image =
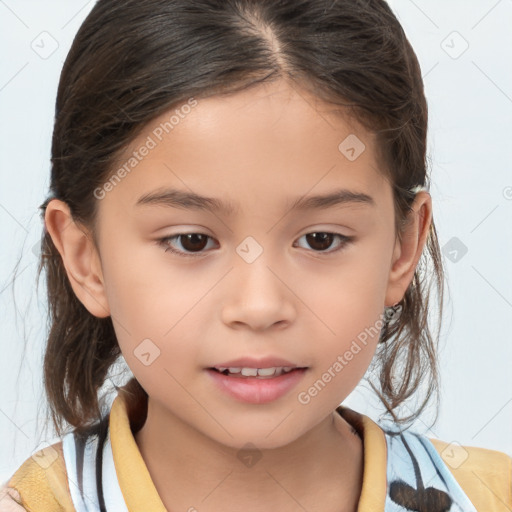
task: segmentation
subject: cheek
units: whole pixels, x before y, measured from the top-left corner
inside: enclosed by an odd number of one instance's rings
[[[364,253],[358,252],[349,258],[341,259],[339,263],[326,270],[309,274],[306,280],[302,284],[297,294],[301,297],[311,310],[324,324],[325,333],[331,332],[333,338],[341,337],[345,340],[357,336],[362,329],[372,326],[383,312],[387,275],[383,264],[375,256],[366,258]]]
[[[321,328],[322,334],[316,338],[316,345],[314,367],[310,377],[301,388],[302,393],[297,397],[301,404],[313,403],[322,408],[330,409],[343,402],[348,395],[353,391],[365,374],[374,356],[382,327],[382,313],[379,308],[372,304],[371,297],[362,294],[358,297],[347,297],[347,302],[338,301],[336,307],[329,303],[325,303],[325,308],[321,310],[321,317],[329,327]]]
[[[161,337],[173,327],[186,313],[193,303],[198,301],[204,290],[196,288],[201,284],[190,280],[189,275],[178,265],[154,241],[135,239],[128,242],[128,237],[120,234],[114,240],[107,241],[103,268],[107,297],[113,318],[117,319],[134,337]]]
[[[377,255],[382,253],[382,247],[375,243],[369,243],[363,248],[359,248],[345,258],[340,258],[339,263],[326,271],[325,266],[322,272],[315,273],[314,280],[310,276],[299,293],[313,314],[309,321],[310,331],[318,333],[317,341],[319,350],[317,357],[317,368],[311,381],[334,382],[330,389],[342,400],[352,390],[362,377],[370,364],[376,349],[383,324],[384,301],[387,278],[386,265]]]
[[[139,241],[138,250],[124,251],[117,249],[131,244],[123,244],[119,236],[116,242],[112,240],[104,264],[104,278],[115,331],[123,356],[131,370],[142,385],[155,386],[161,378],[165,382],[172,381],[171,375],[178,377],[195,366],[200,367],[203,362],[200,345],[204,338],[204,324],[203,319],[214,314],[209,303],[204,300],[208,291],[218,279],[217,273],[207,274],[202,278],[192,276],[190,270],[184,271],[184,266],[172,261],[164,249],[147,242],[143,244]],[[132,247],[138,246],[133,242]]]

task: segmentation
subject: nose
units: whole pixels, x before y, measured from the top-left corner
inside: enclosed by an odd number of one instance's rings
[[[295,297],[292,291],[293,285],[279,270],[273,266],[264,252],[254,261],[249,263],[241,258],[235,262],[235,266],[223,284],[222,293],[222,319],[225,324],[233,328],[249,328],[256,331],[263,331],[272,327],[283,328],[293,322],[296,314],[296,308],[294,302]]]

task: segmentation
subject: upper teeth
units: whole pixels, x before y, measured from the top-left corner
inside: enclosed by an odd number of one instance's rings
[[[244,376],[266,376],[279,375],[285,372],[291,371],[294,367],[284,367],[258,368],[250,368],[230,367],[232,368],[219,367],[218,369],[221,373],[227,370],[231,373],[240,373]]]

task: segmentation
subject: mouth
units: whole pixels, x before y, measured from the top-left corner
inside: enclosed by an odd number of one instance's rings
[[[287,366],[283,367],[254,368],[250,367],[212,367],[208,369],[226,376],[244,379],[250,378],[265,379],[270,379],[299,370],[305,370],[305,367],[298,367]]]
[[[287,395],[302,382],[309,367],[295,367],[297,366],[255,368],[251,367],[228,367],[220,366],[206,368],[207,373],[220,391],[239,401],[252,404],[263,404],[271,402]]]

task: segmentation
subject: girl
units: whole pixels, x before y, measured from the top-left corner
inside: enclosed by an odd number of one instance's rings
[[[54,425],[62,440],[33,455],[13,474],[8,486],[18,494],[0,506],[36,511],[236,511],[427,511],[511,510],[511,459],[503,453],[429,439],[405,428],[422,412],[437,387],[436,345],[427,321],[430,284],[435,283],[442,313],[443,273],[426,173],[427,108],[418,61],[397,19],[383,0],[196,0],[99,0],[78,32],[64,66],[59,85],[53,138],[50,195],[42,206],[45,224],[41,268],[46,269],[51,325],[44,361],[45,385]],[[387,429],[342,404],[375,360],[380,364],[380,390],[373,386],[395,422]],[[104,386],[121,355],[134,375],[108,406]],[[426,395],[412,415],[400,418],[395,411],[425,382]]]

